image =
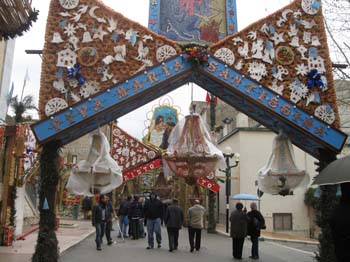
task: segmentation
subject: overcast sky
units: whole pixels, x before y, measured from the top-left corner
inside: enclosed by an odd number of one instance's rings
[[[28,67],[30,81],[24,91],[24,95],[32,94],[38,102],[40,84],[41,58],[37,55],[29,55],[25,53],[25,50],[37,49],[41,50],[43,48],[46,22],[50,0],[32,0],[32,6],[36,9],[40,11],[38,20],[32,26],[29,31],[16,40],[15,54],[12,74],[12,78],[15,88],[14,95],[21,93],[26,70]],[[238,26],[239,30],[277,10],[290,3],[292,0],[237,0]],[[149,0],[103,0],[102,2],[131,19],[138,22],[147,27]],[[147,117],[154,106],[159,104],[160,99],[158,99],[126,115],[119,119],[119,125],[125,130],[139,139],[145,134],[146,123]],[[183,115],[188,114],[188,107],[191,101],[191,87],[186,85],[166,95],[173,101],[173,105],[180,107]],[[204,101],[206,93],[202,88],[194,86],[193,91],[193,101]]]

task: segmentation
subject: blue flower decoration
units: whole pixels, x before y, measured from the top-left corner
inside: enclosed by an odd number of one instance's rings
[[[319,87],[322,89],[325,87],[320,74],[317,69],[313,69],[308,73],[307,78],[308,78],[307,83],[308,88]]]
[[[67,76],[70,78],[74,78],[78,81],[80,85],[82,85],[86,82],[85,81],[84,77],[81,76],[80,71],[81,69],[79,64],[75,64],[71,69],[71,67],[67,68]]]

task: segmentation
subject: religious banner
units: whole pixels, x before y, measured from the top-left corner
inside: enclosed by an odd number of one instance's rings
[[[178,112],[175,108],[168,105],[162,105],[157,107],[153,110],[153,114],[151,120],[151,121],[146,138],[147,143],[157,147],[164,150],[168,148],[168,139],[170,134],[172,130],[178,122]]]
[[[160,151],[155,148],[140,141],[130,135],[122,129],[115,124],[112,126],[111,147],[111,153],[112,157],[118,164],[123,170],[123,180],[126,181],[134,178],[144,173],[159,167],[161,166],[160,155]]]
[[[123,172],[123,180],[124,182],[135,178],[150,171],[158,168],[161,167],[161,158],[158,158],[148,163],[142,165],[138,167],[128,171]]]
[[[236,32],[237,28],[236,5],[236,0],[160,0],[158,1],[150,0],[149,21],[149,28],[161,35],[178,42],[208,44],[217,42],[228,35]]]

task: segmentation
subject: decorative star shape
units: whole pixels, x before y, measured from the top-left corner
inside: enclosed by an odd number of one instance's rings
[[[285,42],[284,37],[283,38],[284,33],[283,32],[279,33],[276,32],[272,37],[269,38],[274,41],[276,47],[279,43]]]
[[[304,64],[298,64],[295,68],[297,76],[298,75],[306,76],[308,71],[308,67]]]
[[[97,30],[96,28],[94,35],[93,34],[93,39],[97,39],[98,37],[102,42],[103,40],[104,35],[105,35],[109,34],[107,32],[103,30],[102,26],[101,24]]]

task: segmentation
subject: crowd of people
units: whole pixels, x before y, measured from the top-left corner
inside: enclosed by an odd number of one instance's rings
[[[162,247],[162,225],[165,225],[168,233],[169,253],[178,249],[178,245],[179,231],[184,223],[184,214],[183,210],[178,204],[178,200],[173,198],[170,204],[163,204],[155,193],[151,193],[147,198],[136,196],[124,198],[120,204],[116,216],[118,220],[118,238],[128,238],[135,240],[147,237],[147,250]],[[112,222],[114,214],[112,205],[108,204],[107,196],[100,195],[99,200],[92,210],[92,223],[96,230],[96,237],[95,241],[97,250],[102,250],[101,246],[104,236],[106,236],[108,246],[114,243],[111,238]],[[201,206],[199,200],[195,200],[193,205],[188,211],[188,228],[190,248],[191,253],[195,249],[199,252],[201,241],[201,231],[204,225],[204,220],[205,208]],[[147,234],[145,231],[146,226]]]
[[[119,227],[118,238],[129,238],[133,240],[147,237],[147,244],[146,249],[149,250],[162,247],[162,225],[165,224],[168,233],[169,253],[178,249],[178,245],[179,231],[182,227],[184,223],[184,214],[183,210],[178,204],[178,199],[173,199],[171,204],[163,204],[155,193],[151,193],[147,199],[137,196],[124,198],[120,204],[116,216],[107,196],[101,195],[97,204],[93,207],[92,216],[92,223],[96,230],[96,237],[95,241],[97,250],[101,250],[102,240],[105,234],[108,246],[114,243],[111,238],[112,222],[114,216],[118,218]],[[263,215],[257,209],[257,205],[253,202],[250,206],[251,210],[247,212],[242,203],[236,203],[236,209],[231,213],[230,220],[231,224],[232,250],[233,258],[238,260],[242,259],[242,254],[244,241],[247,235],[249,235],[252,243],[251,254],[250,258],[255,259],[259,259],[259,238],[261,229],[266,229],[265,222]],[[188,236],[190,248],[189,252],[199,251],[201,247],[201,232],[204,227],[205,209],[197,198],[187,212],[187,216]],[[145,231],[146,226],[147,234]]]

